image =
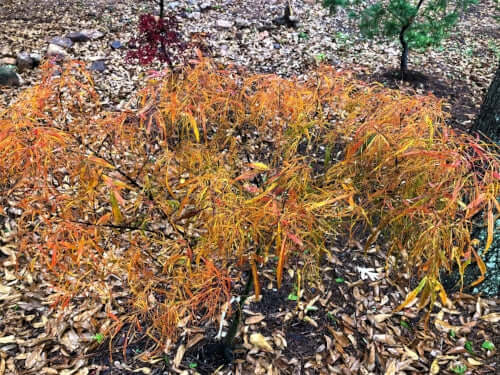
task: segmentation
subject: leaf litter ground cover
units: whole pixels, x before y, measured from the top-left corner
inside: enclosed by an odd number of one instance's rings
[[[443,308],[442,315],[433,315],[430,333],[417,328],[419,315],[413,307],[397,314],[390,313],[418,283],[418,279],[408,279],[408,290],[401,289],[401,285],[380,276],[384,274],[385,258],[376,259],[374,253],[365,258],[362,247],[354,246],[346,237],[331,250],[331,257],[314,272],[326,275],[316,280],[316,285],[297,285],[297,273],[284,273],[281,289],[276,289],[276,260],[262,266],[262,298],[265,304],[250,300],[251,305],[244,311],[244,326],[234,354],[236,359],[235,371],[255,373],[272,371],[282,373],[329,373],[347,368],[357,372],[359,367],[376,373],[394,373],[403,368],[407,371],[460,373],[464,372],[491,373],[495,365],[496,350],[488,351],[482,346],[489,341],[498,349],[498,311],[494,301],[462,296],[453,309]],[[74,298],[63,312],[50,308],[53,301],[47,299],[47,291],[55,285],[37,272],[41,265],[33,264],[33,270],[22,267],[24,260],[19,259],[11,238],[15,221],[24,212],[16,208],[16,200],[2,219],[7,229],[2,252],[5,280],[10,282],[1,289],[5,319],[2,323],[2,355],[0,369],[15,373],[15,366],[35,371],[40,365],[47,374],[58,370],[67,373],[124,373],[140,369],[143,373],[169,371],[177,364],[183,371],[210,373],[218,367],[219,363],[201,358],[204,343],[200,339],[210,340],[218,330],[218,324],[192,322],[190,327],[180,324],[181,340],[171,344],[168,354],[147,358],[157,347],[159,343],[133,325],[125,323],[109,347],[110,335],[101,332],[114,332],[109,326],[116,325],[115,309],[109,310],[103,301],[96,301],[84,296]],[[125,282],[114,274],[110,277],[116,311],[126,315],[134,312],[128,301],[130,293]],[[254,134],[244,141],[251,144],[248,153],[257,160],[268,158],[273,138],[260,139],[254,128]],[[333,162],[342,156],[336,154],[344,148],[326,150],[314,149],[317,154],[309,159],[319,174],[327,153]],[[109,353],[105,351],[101,362],[92,352],[93,348],[102,353],[104,348],[111,348],[113,356],[113,370],[109,369]],[[236,290],[251,270],[245,270],[241,282],[239,272],[231,270]],[[306,155],[313,152],[306,142],[299,142],[296,149]],[[272,351],[255,336],[251,341],[252,333],[262,334]],[[182,220],[189,222],[200,213],[188,212]],[[24,282],[17,281],[15,272],[20,264]],[[168,223],[155,223],[157,230],[166,230]],[[248,162],[247,155],[242,153],[242,166]],[[312,348],[304,348],[305,343],[314,343]],[[298,259],[299,270],[305,266]],[[51,294],[64,295],[61,290]],[[252,132],[244,131],[241,138]],[[58,320],[48,319],[60,315]],[[368,339],[360,337],[362,331]]]
[[[452,368],[462,366],[488,372],[497,349],[474,349],[479,343],[492,342],[498,318],[494,301],[476,301],[471,317],[451,305],[432,271],[436,265],[449,266],[426,241],[414,237],[420,227],[432,234],[439,249],[448,249],[450,256],[468,261],[474,252],[467,237],[467,217],[475,214],[498,191],[498,161],[487,145],[448,129],[435,97],[411,96],[354,81],[352,76],[323,67],[308,81],[298,82],[273,76],[238,75],[227,70],[218,70],[202,59],[195,68],[154,80],[138,95],[138,111],[102,113],[89,75],[78,62],[62,68],[48,63],[42,84],[28,91],[3,114],[3,182],[6,192],[6,266],[11,283],[4,286],[6,317],[16,317],[20,310],[32,312],[31,293],[16,293],[16,272],[33,285],[49,283],[49,295],[34,310],[60,316],[57,320],[31,313],[28,321],[45,330],[38,339],[19,341],[13,325],[3,326],[4,362],[10,371],[22,364],[30,369],[69,367],[79,371],[107,371],[114,355],[113,372],[162,370],[210,373],[219,367],[204,344],[218,331],[216,321],[227,309],[232,286],[235,291],[255,271],[254,298],[267,295],[280,285],[276,306],[257,307],[260,303],[243,306],[243,323],[234,350],[236,371],[244,373],[249,362],[253,372],[335,372],[344,369],[394,373],[400,370]],[[408,294],[405,284],[421,293],[422,306],[432,299],[436,310],[430,322],[436,332],[423,330],[415,299],[407,299],[401,313],[393,312]],[[434,335],[454,331],[457,346],[436,351]],[[92,363],[85,353],[101,344],[110,349],[109,359]],[[350,239],[368,230],[368,257],[360,244],[349,250]],[[449,242],[438,226],[448,221],[456,236]],[[404,339],[408,327],[430,340]],[[404,271],[384,278],[386,264]],[[426,178],[441,182],[429,193]],[[35,345],[44,342],[27,355],[19,347]],[[409,278],[414,266],[421,268],[419,279]],[[482,175],[480,182],[468,172],[472,166]],[[426,168],[426,161],[449,171]],[[400,184],[406,178],[386,176],[404,172],[408,183]],[[457,181],[465,191],[453,194]],[[413,259],[410,269],[399,262]],[[427,212],[423,220],[419,217],[420,206]],[[448,196],[446,205],[435,198]],[[413,215],[411,226],[404,219]],[[390,248],[392,257],[382,256]]]

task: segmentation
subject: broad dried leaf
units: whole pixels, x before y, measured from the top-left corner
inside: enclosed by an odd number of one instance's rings
[[[347,337],[341,332],[335,331],[332,327],[328,326],[327,327],[330,332],[331,332],[334,337],[335,341],[340,345],[340,347],[344,348],[350,345],[352,345],[351,344]]]
[[[272,346],[269,344],[267,340],[262,334],[258,333],[252,333],[250,337],[250,343],[255,346],[262,350],[269,352],[273,352]]]
[[[265,316],[261,314],[259,314],[249,317],[245,320],[245,324],[248,325],[256,324],[264,320],[265,318]]]
[[[393,336],[389,334],[377,334],[373,336],[373,338],[375,341],[385,343],[385,344],[393,346],[396,345],[396,342]]]
[[[11,335],[6,336],[0,337],[0,344],[8,344],[15,343],[16,341],[15,336]]]
[[[500,322],[500,313],[492,313],[485,315],[481,316],[481,319],[492,323],[496,323]]]
[[[186,346],[186,350],[192,347],[204,339],[205,335],[198,333],[187,342]]]
[[[184,356],[186,349],[186,347],[182,343],[178,348],[174,359],[173,362],[174,368],[179,368],[180,365]]]
[[[433,375],[437,375],[440,371],[440,367],[438,361],[438,359],[434,359],[431,365],[430,372]]]

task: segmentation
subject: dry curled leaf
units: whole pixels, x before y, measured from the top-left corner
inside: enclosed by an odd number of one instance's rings
[[[439,362],[438,364],[438,359],[434,359],[431,365],[430,372],[433,375],[437,375],[439,373],[440,369]]]
[[[390,360],[388,364],[385,372],[384,375],[395,375],[397,370],[396,361],[394,360]]]
[[[374,320],[378,323],[380,323],[386,320],[392,316],[392,314],[378,314],[374,316]]]
[[[139,368],[132,371],[135,373],[142,373],[146,375],[148,375],[152,373],[151,369],[146,367],[141,367],[143,368]]]
[[[0,344],[8,344],[15,343],[16,341],[15,336],[11,335],[7,336],[0,337]]]
[[[173,363],[174,367],[175,368],[179,368],[181,362],[183,358],[185,353],[186,348],[183,344],[178,347]]]
[[[335,341],[343,348],[344,348],[350,345],[350,342],[346,336],[341,332],[336,331],[332,328],[328,326],[328,330],[331,332],[334,337]]]
[[[248,325],[256,324],[264,320],[265,318],[265,316],[261,314],[259,314],[252,316],[248,317],[245,321],[245,324]]]
[[[393,346],[396,345],[396,342],[393,336],[388,334],[377,334],[373,336],[373,338],[374,340],[380,342]]]
[[[267,340],[262,334],[258,333],[252,333],[250,337],[250,343],[255,346],[262,350],[269,352],[273,351],[272,347],[268,342]]]
[[[485,315],[481,316],[481,319],[492,323],[496,323],[500,322],[500,313],[492,313]]]
[[[192,347],[204,339],[205,336],[203,334],[199,333],[198,333],[188,341],[186,345],[186,349],[188,349]]]

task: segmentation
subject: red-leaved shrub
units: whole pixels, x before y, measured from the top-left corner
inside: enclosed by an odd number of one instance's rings
[[[168,15],[163,18],[156,17],[150,14],[145,14],[140,16],[139,25],[139,36],[130,40],[129,44],[133,49],[128,52],[126,57],[128,61],[138,60],[140,64],[145,65],[151,64],[156,59],[162,62],[167,62],[171,68],[176,63],[182,62],[184,58],[184,53],[192,44],[184,41],[179,29],[179,25],[174,15]]]

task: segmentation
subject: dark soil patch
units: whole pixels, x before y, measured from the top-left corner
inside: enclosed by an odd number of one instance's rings
[[[203,375],[207,374],[212,374],[226,366],[229,366],[234,359],[239,358],[244,354],[237,348],[235,350],[228,347],[221,342],[213,340],[203,340],[197,345],[187,351],[184,357],[184,361],[187,367],[195,368],[197,372]],[[209,337],[213,337],[216,333],[214,331],[212,335],[206,335]]]
[[[252,302],[250,305],[250,310],[254,312],[261,313],[266,316],[272,316],[284,311],[288,311],[290,308],[294,308],[297,303],[287,298],[294,289],[292,281],[286,278],[284,283],[280,289],[264,290],[262,292],[262,296],[260,302]]]
[[[286,328],[285,332],[286,334],[287,346],[284,352],[287,358],[295,357],[300,358],[311,357],[315,355],[315,350],[321,346],[324,342],[323,335],[316,331],[310,324],[298,319],[294,319]]]
[[[410,70],[403,81],[399,70],[391,69],[380,73],[376,73],[365,75],[358,75],[358,78],[368,83],[378,82],[389,88],[408,92],[410,94],[426,94],[430,93],[438,98],[443,99],[450,105],[449,111],[451,116],[446,122],[453,127],[465,131],[469,131],[469,127],[463,124],[470,120],[472,115],[476,115],[478,111],[472,99],[475,95],[469,86],[463,81],[459,80],[447,81],[442,77],[431,74],[425,74],[421,72]]]
[[[127,339],[130,326],[125,325],[121,330],[119,334],[113,338],[110,346],[109,340],[107,340],[97,347],[94,352],[90,352],[87,357],[90,357],[89,364],[99,366],[100,370],[99,375],[116,375],[123,374],[127,375],[135,373],[122,368],[118,368],[113,364],[117,362],[126,365],[132,368],[144,367],[137,358],[149,348],[155,347],[155,342],[149,337],[145,335],[132,337]],[[168,360],[157,364],[152,370],[151,375],[161,374],[168,370],[169,366]],[[127,340],[131,340],[127,344]]]

